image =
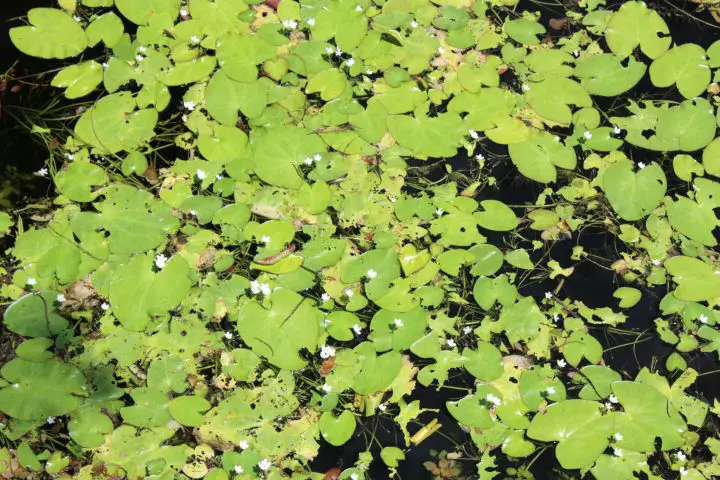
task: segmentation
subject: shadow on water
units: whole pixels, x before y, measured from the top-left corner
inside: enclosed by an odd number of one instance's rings
[[[617,287],[624,285],[620,277],[608,268],[586,260],[578,262],[570,259],[573,246],[580,245],[588,252],[611,261],[620,258],[614,236],[598,228],[584,230],[571,239],[555,242],[549,256],[564,266],[572,264],[575,268],[570,281],[563,285],[557,296],[581,301],[591,307],[616,306],[618,301],[611,296]],[[659,303],[666,291],[663,286],[644,290],[641,301],[626,313],[629,319],[621,328],[636,332],[633,336],[611,334],[601,327],[592,331],[607,350],[604,357],[609,366],[633,378],[642,366],[654,365],[662,371],[664,360],[672,349],[654,334],[654,319],[660,316]],[[422,463],[433,460],[429,451],[456,451],[459,445],[470,445],[470,438],[448,414],[444,402],[461,398],[472,385],[472,378],[452,370],[448,388],[417,386],[408,401],[419,399],[423,408],[438,410],[424,413],[409,428],[411,435],[435,417],[444,427],[419,445],[409,448],[398,472],[403,480],[432,478]],[[323,441],[319,456],[311,463],[316,471],[324,471],[336,466],[349,467],[369,443],[375,458],[379,457],[380,446],[404,445],[403,435],[388,415],[366,422],[351,441],[341,447],[332,447]],[[532,204],[544,187],[519,176],[509,162],[507,148],[494,144],[484,146],[483,153],[493,167],[492,173],[499,183],[482,191],[478,199],[494,198],[511,205]],[[0,162],[2,167],[14,167],[25,173],[33,172],[43,165],[48,155],[47,147],[26,131],[3,109],[0,119]],[[646,3],[660,11],[677,44],[693,42],[707,48],[718,36],[719,30],[702,22],[715,25],[710,15],[690,14],[697,5],[688,1],[676,2],[657,0]],[[478,174],[475,159],[462,154],[449,160],[408,161],[410,169],[420,169],[424,178],[436,182],[446,177],[446,165],[471,177]],[[5,72],[12,66],[16,77],[48,69],[48,62],[21,56],[12,46],[4,28],[0,38],[0,71]],[[2,107],[26,107],[29,99],[35,102],[47,101],[54,92],[49,88],[38,88],[28,84],[16,92],[7,89],[0,93]],[[24,15],[30,7],[54,5],[51,0],[27,0],[3,3],[3,27],[18,25],[18,20],[8,20]],[[541,22],[546,25],[551,20],[565,17],[560,2],[534,2],[522,0],[516,11],[529,10],[541,12]],[[551,449],[547,449],[533,464],[533,474],[539,479],[559,477],[552,472],[557,465]],[[674,92],[654,89],[646,76],[630,93],[628,98],[676,98]],[[545,291],[554,290],[558,282],[546,280],[525,285],[520,292],[540,299]],[[716,379],[707,376],[699,378],[694,388],[697,393],[708,398],[717,397]],[[688,364],[700,371],[717,369],[717,362],[711,354],[695,354]],[[670,157],[630,148],[626,153],[635,160],[667,162]],[[614,106],[610,100],[595,98],[597,108],[623,115],[622,106]],[[378,461],[371,466],[370,475],[373,480],[387,479],[387,469]],[[571,33],[567,27],[559,30],[548,29],[548,36],[554,39]],[[500,246],[507,241],[507,236],[492,234],[488,241]],[[641,332],[648,332],[638,343],[630,344]],[[622,1],[610,1],[609,6],[614,9]],[[670,189],[687,187],[670,184]],[[468,466],[467,472],[474,472],[474,466]],[[498,455],[498,462],[503,463],[502,455]],[[49,188],[49,183],[36,188]]]

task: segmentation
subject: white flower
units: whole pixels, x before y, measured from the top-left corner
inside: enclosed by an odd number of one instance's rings
[[[558,367],[563,368],[564,368],[567,366],[567,362],[563,359],[558,359],[557,362]]]
[[[679,470],[680,475],[683,476],[684,476],[688,474],[688,470],[684,467],[681,467]]]
[[[327,359],[335,356],[336,351],[334,347],[326,345],[322,345],[320,353],[320,357],[324,359]]]
[[[44,167],[35,172],[34,175],[42,177],[47,177],[48,173],[48,169]]]
[[[195,108],[195,103],[191,101],[184,101],[183,104],[184,108],[190,111],[193,111]]]
[[[613,129],[613,133],[616,134],[616,135],[621,133],[621,128],[619,126],[615,125]]]
[[[373,269],[369,269],[366,274],[369,279],[373,279],[377,277],[377,272]]]
[[[698,318],[698,319],[701,323],[705,324],[708,322],[708,318],[705,314],[701,314]]]
[[[206,172],[200,169],[199,169],[197,170],[196,171],[196,175],[198,179],[203,180],[205,179],[207,175]]]
[[[108,310],[110,306],[107,302],[103,302],[100,306],[101,309],[105,311],[107,311]]]
[[[74,159],[74,155],[69,153],[66,153],[65,155],[68,160],[72,160]]]
[[[369,75],[373,74],[373,70],[371,69],[367,69],[366,72],[367,75]]]
[[[32,286],[36,285],[37,283],[36,279],[33,277],[28,277],[26,281],[27,285]]]
[[[310,18],[306,20],[306,23],[311,26],[314,26],[316,22],[314,18]]]
[[[502,403],[501,399],[493,394],[491,393],[486,395],[486,400],[492,404],[497,407],[501,405]]]
[[[523,83],[522,86],[522,90],[526,92],[531,90],[531,87],[527,84]]]
[[[137,50],[138,51],[141,53],[146,53],[147,50],[146,47],[141,45],[141,46],[138,47]]]
[[[242,440],[239,442],[239,446],[241,450],[246,450],[248,447],[249,449],[249,442],[246,440]]]
[[[379,406],[378,404],[378,409],[384,412],[385,412],[387,408],[386,405],[382,404],[380,404]]]
[[[443,209],[439,208],[437,208],[435,212],[436,215],[438,216],[442,216],[444,212]]]
[[[548,300],[553,298],[553,293],[548,291],[547,293],[546,291],[544,295],[547,300],[548,298]]]
[[[580,53],[579,50],[575,50],[574,49],[573,54],[575,57],[579,57]]]
[[[438,47],[438,50],[437,50],[440,55],[442,55],[446,52],[445,51],[443,47]]]
[[[592,137],[592,133],[589,131],[585,131],[583,135],[585,139],[591,139]]]
[[[557,314],[553,314],[553,321],[556,322],[560,321],[560,317],[559,314],[555,313]]]
[[[393,322],[396,327],[399,328],[403,327],[404,325],[403,321],[399,318],[395,318]]]
[[[363,10],[361,6],[359,5],[358,5],[355,7],[355,11],[360,12],[364,11]]]
[[[46,420],[46,423],[52,425],[56,423],[56,418],[52,416],[48,416]]]
[[[453,348],[457,345],[453,339],[447,339],[446,343],[448,347]]]
[[[618,457],[622,457],[623,455],[623,450],[618,448],[613,448],[613,454]]]
[[[272,465],[270,461],[266,458],[261,460],[258,464],[258,468],[263,471],[268,471]]]
[[[343,52],[340,48],[341,47],[336,47],[336,49],[334,51],[334,55],[336,56],[340,56],[344,53]]]
[[[315,153],[313,156],[313,160],[317,162],[323,159],[320,153]]]
[[[624,436],[620,432],[616,432],[613,436],[613,438],[617,441],[619,441],[623,440]]]
[[[346,288],[344,291],[344,294],[349,298],[351,298],[354,294],[354,293],[350,288]]]
[[[58,294],[56,298],[56,300],[58,303],[62,303],[65,302],[66,298],[64,294]]]
[[[188,16],[189,13],[188,12],[185,8],[181,8],[179,14],[180,12],[180,15],[184,17],[184,16]]]
[[[475,130],[469,129],[468,132],[469,136],[473,139],[477,139],[479,138],[478,134]]]
[[[352,329],[355,333],[357,335],[361,335],[362,331],[362,327],[358,324],[354,324],[352,327]]]
[[[144,59],[144,57],[142,55],[138,54],[135,56],[135,60],[138,62],[142,62]]]
[[[555,134],[554,139],[556,142],[560,142],[561,140],[562,139],[558,136],[556,135]]]
[[[197,214],[197,212],[193,209],[192,208],[189,212],[190,215],[192,216],[196,216]]]
[[[196,44],[200,43],[201,39],[199,37],[195,36],[191,36],[190,40],[191,40],[192,43]]]
[[[271,242],[271,237],[267,236],[268,235],[263,235],[260,240],[263,243],[267,245],[268,244]]]
[[[411,23],[411,28],[417,28],[418,26],[418,22],[414,20]]]
[[[613,394],[611,394],[608,399],[613,404],[617,404],[618,402],[618,401],[617,397]]]
[[[359,478],[358,474],[357,473],[353,473],[353,475],[352,473],[350,477],[351,479],[352,480],[358,480]]]
[[[643,169],[646,167],[645,163],[642,162],[638,162],[637,165],[638,168],[642,170]]]
[[[243,470],[242,466],[238,465],[235,465],[234,468],[235,473],[238,474],[243,473],[244,470]]]
[[[261,283],[259,286],[261,292],[264,296],[268,296],[271,294],[271,290],[269,285],[266,283]]]
[[[312,165],[313,161],[310,157],[306,157],[303,162],[304,164],[309,166]]]
[[[297,22],[294,20],[283,20],[282,23],[283,27],[284,27],[288,29],[293,29],[297,28]]]
[[[233,334],[231,332],[227,331],[224,333],[224,337],[229,340],[233,338]]]
[[[652,261],[652,262],[655,266],[659,266],[661,265],[661,261],[657,259],[655,260]]]
[[[325,51],[327,52],[325,53],[332,54],[334,51],[335,50],[331,47],[326,47]]]
[[[686,459],[687,458],[683,451],[678,451],[676,454],[676,456],[680,461],[684,462]]]
[[[254,280],[250,282],[250,287],[251,291],[253,294],[257,294],[260,293],[260,285],[258,281]]]
[[[159,269],[163,269],[166,264],[168,260],[166,256],[163,253],[156,255],[155,260],[155,266]]]
[[[609,410],[612,409],[612,404],[609,402],[605,402],[604,404],[605,408]]]
[[[475,156],[476,160],[480,161],[484,161],[485,159],[484,155],[482,154],[478,154]]]
[[[346,61],[346,65],[349,67],[353,66],[355,63],[355,62],[354,58],[351,58]]]
[[[332,387],[327,383],[322,386],[322,390],[327,393],[329,393],[332,389]]]
[[[329,301],[331,297],[326,293],[324,293],[321,295],[321,299],[324,303],[325,302]]]
[[[550,386],[549,385],[546,389],[546,392],[551,395],[555,394],[556,393],[556,389],[554,387]]]
[[[101,64],[102,68],[107,69],[109,65],[108,64],[107,62],[104,62]]]
[[[78,15],[74,15],[73,18],[76,22],[80,22],[81,21],[81,17]]]
[[[467,334],[471,333],[472,329],[470,326],[466,326],[462,328],[463,334]]]
[[[223,179],[224,178],[222,174],[217,174],[215,177],[216,181],[217,179],[218,181]]]

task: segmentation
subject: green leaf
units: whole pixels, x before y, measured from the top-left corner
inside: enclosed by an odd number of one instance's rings
[[[319,424],[320,432],[324,440],[334,446],[340,446],[346,443],[352,436],[356,427],[356,423],[355,416],[348,410],[344,410],[338,417],[333,416],[330,412],[323,413],[320,419]]]
[[[632,221],[641,219],[647,215],[660,204],[666,190],[666,177],[661,167],[657,164],[652,164],[642,169],[637,173],[633,172],[633,164],[627,159],[622,159],[617,161],[604,171],[602,182],[603,188],[613,208],[622,219]]]
[[[38,420],[53,416],[65,415],[73,411],[81,404],[84,393],[82,389],[85,383],[85,379],[81,371],[76,367],[55,359],[40,363],[31,362],[17,358],[3,365],[0,373],[9,384],[0,390],[0,411],[18,420]]]
[[[556,448],[556,456],[562,467],[568,469],[588,468],[603,452],[609,443],[613,425],[612,418],[601,416],[598,402],[583,400],[566,400],[561,402],[550,405],[544,413],[535,415],[527,431],[527,437],[546,442],[555,441],[559,442]]]
[[[237,320],[237,332],[255,353],[266,358],[271,363],[281,368],[295,370],[304,367],[306,362],[299,354],[300,349],[307,348],[312,352],[316,351],[320,324],[323,317],[322,313],[313,306],[313,301],[306,299],[294,292],[281,288],[272,292],[269,297],[270,309],[255,301],[246,301],[238,313]]]
[[[385,464],[389,467],[393,468],[398,466],[400,461],[404,460],[405,456],[404,452],[400,449],[396,447],[384,447],[380,453],[381,458]]]
[[[177,17],[182,0],[115,0],[115,5],[123,16],[132,22],[138,25],[146,25],[158,18],[165,20],[173,20]]]
[[[666,198],[665,203],[668,219],[674,230],[706,246],[712,247],[718,244],[713,231],[718,225],[718,220],[713,211],[713,205],[708,206],[699,204],[683,196],[678,196],[675,201]]]
[[[457,401],[450,401],[446,402],[446,406],[450,414],[459,422],[469,427],[483,429],[491,428],[494,422],[492,417],[488,411],[488,407],[492,407],[492,404],[483,397],[478,395],[468,395]],[[499,396],[499,392],[495,391],[494,395]]]
[[[557,177],[557,167],[573,170],[575,168],[577,159],[574,149],[548,134],[544,133],[531,135],[525,142],[514,143],[509,146],[510,158],[523,176],[542,183],[555,182]]]
[[[495,200],[485,200],[480,202],[483,211],[476,212],[474,215],[477,220],[478,225],[489,230],[496,231],[510,231],[516,228],[518,224],[518,220],[513,210],[502,202]]]
[[[33,8],[28,13],[28,20],[31,25],[12,28],[9,33],[13,44],[22,52],[28,55],[47,59],[54,58],[62,59],[78,55],[84,51],[87,46],[85,33],[80,25],[74,20],[72,16],[61,10],[50,8]]]
[[[260,80],[249,83],[235,81],[219,70],[212,77],[206,89],[206,103],[208,112],[220,123],[227,126],[236,126],[238,118],[238,111],[250,119],[258,117],[264,112],[268,101],[268,96]]]
[[[250,142],[254,155],[254,170],[260,179],[272,185],[284,188],[297,189],[303,185],[304,181],[300,173],[300,165],[303,165],[306,158],[313,158],[315,154],[326,152],[326,146],[321,137],[301,127],[285,127],[253,129]]]
[[[146,157],[141,153],[137,151],[132,151],[124,158],[121,167],[122,172],[124,175],[129,176],[133,174],[141,175],[147,170],[148,164]]]
[[[13,302],[4,312],[3,322],[10,331],[26,337],[47,337],[59,334],[69,326],[68,320],[57,314],[55,302],[57,293],[48,291],[46,292],[28,294]]]
[[[69,99],[75,99],[86,95],[92,92],[103,80],[103,70],[100,64],[94,61],[88,61],[67,67],[58,72],[51,82],[52,86],[61,88],[65,88],[65,96]]]
[[[66,164],[66,168],[58,172],[54,179],[57,187],[60,192],[71,200],[78,202],[89,202],[95,199],[100,192],[94,191],[93,187],[106,183],[108,178],[104,170],[100,167],[88,162],[77,161]]]
[[[717,177],[720,177],[720,138],[715,138],[711,143],[707,145],[703,151],[702,158],[702,163],[706,172]]]
[[[636,1],[631,1],[623,4],[618,11],[610,19],[605,32],[605,36],[608,46],[614,53],[623,58],[630,56],[635,48],[639,46],[644,54],[652,59],[659,57],[669,48],[672,42],[667,25],[660,15],[655,10],[650,10],[644,2]]]
[[[692,98],[704,92],[711,79],[711,71],[703,48],[695,44],[689,43],[674,47],[653,61],[649,70],[651,82],[657,87],[664,88],[676,84],[679,91],[685,98]]]
[[[712,300],[720,295],[720,271],[711,265],[698,259],[685,256],[676,256],[669,259],[665,262],[665,266],[668,272],[673,276],[673,280],[678,284],[677,288],[673,292],[675,297],[680,300],[687,301],[699,301]]]
[[[387,117],[387,128],[399,144],[418,155],[425,157],[453,157],[456,153],[465,130],[462,119],[456,114],[446,113],[433,118],[423,117],[412,117],[404,115],[398,115]]]
[[[112,271],[112,277],[109,284],[103,290],[107,295],[114,314],[123,326],[129,330],[138,331],[143,329],[154,316],[167,315],[169,309],[173,308],[184,299],[190,289],[192,282],[189,277],[190,267],[186,260],[178,255],[174,255],[158,273],[153,273],[152,268],[154,257],[150,255],[136,255],[131,258],[129,262],[118,266]]]
[[[537,36],[545,33],[546,31],[545,27],[537,22],[528,18],[521,18],[513,20],[507,21],[504,26],[505,32],[514,40],[525,45],[534,45],[539,43]]]
[[[87,37],[88,47],[94,47],[102,40],[107,48],[113,48],[120,40],[124,31],[124,27],[121,19],[113,12],[108,12],[99,16],[92,21],[85,32]]]
[[[203,397],[195,395],[189,396],[182,396],[172,399],[168,406],[169,413],[180,425],[196,427],[201,425],[205,422],[202,413],[211,408],[211,404]]]
[[[625,411],[616,415],[615,430],[623,435],[623,440],[619,442],[619,447],[641,452],[651,452],[655,450],[655,440],[657,436],[661,439],[661,450],[668,450],[680,447],[684,444],[682,433],[687,431],[687,426],[678,412],[660,392],[651,386],[636,382],[621,381],[613,383],[612,390]]]
[[[619,303],[620,308],[631,308],[637,304],[640,300],[642,295],[639,289],[629,287],[620,287],[613,293],[613,297],[614,297],[620,300]]]
[[[528,83],[529,90],[526,91],[525,95],[529,105],[540,116],[547,120],[569,126],[572,120],[572,112],[569,105],[580,107],[592,107],[592,101],[590,97],[580,84],[567,78],[557,77],[548,78],[536,83]]]
[[[117,184],[107,188],[104,192],[105,199],[95,204],[100,213],[82,212],[74,216],[72,223],[73,231],[80,237],[102,230],[110,234],[107,240],[111,252],[123,254],[141,253],[157,247],[167,241],[166,235],[174,233],[177,229],[179,223],[177,217],[172,215],[171,208],[165,203],[154,198],[150,193],[127,186]]]
[[[257,79],[258,71],[257,65],[274,58],[276,54],[274,47],[259,36],[233,33],[218,38],[216,56],[222,71],[231,79],[242,82],[251,83]]]
[[[486,382],[490,382],[501,377],[504,370],[502,354],[493,344],[484,342],[479,342],[475,350],[467,348],[462,351],[462,355],[464,359],[464,367],[468,372],[479,380]]]
[[[98,153],[107,154],[112,154],[122,151],[130,151],[136,149],[154,136],[154,128],[157,121],[157,111],[153,109],[135,110],[135,100],[130,92],[121,92],[104,97],[85,112],[75,126],[75,135],[82,141],[92,146]]]
[[[109,417],[98,410],[91,408],[80,408],[73,414],[71,419],[68,424],[68,429],[70,437],[83,448],[95,448],[105,444],[105,436],[113,431],[114,426]]]
[[[618,96],[628,91],[640,81],[646,72],[646,65],[630,56],[625,67],[622,57],[611,54],[601,54],[581,58],[577,63],[574,72],[574,76],[581,80],[580,84],[589,94],[610,97]]]

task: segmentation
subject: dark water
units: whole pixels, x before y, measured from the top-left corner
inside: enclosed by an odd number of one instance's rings
[[[622,247],[606,230],[588,229],[570,239],[556,242],[549,255],[563,266],[574,265],[575,271],[559,292],[558,297],[579,300],[591,307],[615,306],[618,302],[611,296],[615,289],[625,284],[613,272],[588,261],[575,262],[569,258],[574,245],[582,245],[587,252],[610,260],[607,265],[619,257]],[[431,476],[421,463],[433,460],[429,450],[458,451],[458,444],[473,452],[469,437],[448,414],[444,402],[465,396],[465,391],[451,387],[470,387],[473,379],[468,376],[452,371],[449,387],[438,390],[418,385],[408,401],[419,399],[424,408],[439,409],[437,413],[428,412],[420,415],[418,424],[410,427],[411,434],[435,417],[444,427],[420,445],[406,450],[407,459],[400,466],[399,473],[403,479],[429,479]],[[594,329],[592,333],[609,351],[603,356],[608,365],[632,379],[643,366],[649,366],[656,360],[661,370],[665,359],[672,349],[658,339],[654,332],[653,320],[660,315],[658,305],[666,291],[664,287],[656,287],[643,292],[642,300],[626,313],[629,321],[619,327],[639,333],[646,331],[647,340],[633,346],[617,347],[632,341],[635,337],[609,334],[602,328]],[[9,112],[17,113],[19,108],[36,108],[48,101],[54,89],[23,84],[19,92],[4,91],[0,95],[3,108],[0,120],[0,167],[11,166],[26,174],[35,171],[44,164],[48,154],[46,145],[25,130]],[[333,447],[323,443],[320,454],[312,466],[319,472],[336,466],[349,467],[356,461],[358,453],[366,450],[368,441],[372,436],[377,440],[371,447],[375,457],[379,457],[379,445],[403,445],[402,434],[388,417],[369,420],[349,443],[341,447]],[[695,3],[660,1],[647,1],[650,7],[658,10],[666,21],[677,44],[692,42],[707,47],[720,37],[720,31],[710,15],[694,13]],[[486,198],[495,198],[514,205],[534,202],[542,188],[536,183],[519,178],[509,163],[506,148],[496,145],[487,145],[484,152],[487,158],[496,164],[492,174],[500,180],[496,188],[481,195]],[[22,16],[30,8],[37,6],[54,6],[51,0],[4,1],[0,14],[3,24],[0,35],[0,69],[4,72],[14,65],[14,77],[22,77],[48,68],[48,62],[22,57],[12,46],[6,33],[7,27],[19,24],[14,18]],[[551,2],[541,3],[522,1],[516,11],[529,10],[542,12],[541,22],[547,26],[549,19],[563,17],[563,8]],[[552,471],[556,465],[552,449],[548,449],[534,462],[532,471],[538,479],[560,478]],[[707,398],[716,398],[720,395],[719,374],[701,376],[695,386],[696,393]],[[646,75],[643,81],[630,92],[629,98],[659,97],[675,98],[676,93],[652,88]],[[689,356],[688,365],[701,372],[717,369],[718,363],[713,355],[696,353]],[[19,202],[24,195],[39,196],[50,192],[50,183],[37,179],[15,195],[14,200]],[[554,280],[523,285],[521,293],[539,298],[558,284]],[[425,168],[432,162],[410,162],[411,167],[423,167],[423,174],[431,179],[444,176],[444,161],[429,169]],[[638,160],[645,159],[659,161],[657,154],[629,148],[625,153]],[[462,155],[449,160],[454,170],[469,170],[473,163]],[[378,460],[371,468],[370,475],[374,480],[387,478],[386,468]],[[501,246],[506,239],[501,235],[493,235],[489,241]],[[548,35],[557,38],[570,32],[548,29]],[[468,460],[467,472],[472,478],[475,465]],[[595,98],[604,110],[611,106],[603,100]],[[7,169],[0,169],[0,185],[4,179]],[[50,82],[49,75],[39,81],[45,84]],[[683,186],[670,184],[669,189]],[[698,19],[688,17],[688,11]],[[623,3],[614,1],[610,5]]]

